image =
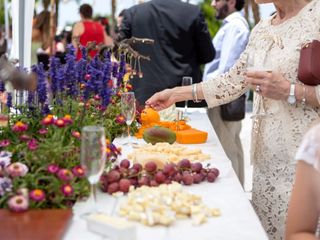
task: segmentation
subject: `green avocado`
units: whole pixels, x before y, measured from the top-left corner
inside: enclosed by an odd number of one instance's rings
[[[174,143],[176,140],[176,133],[171,130],[167,128],[159,126],[155,126],[145,130],[143,134],[143,139],[148,143],[155,144],[159,142],[167,142],[170,144]]]

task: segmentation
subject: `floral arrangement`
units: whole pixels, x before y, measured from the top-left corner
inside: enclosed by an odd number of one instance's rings
[[[0,124],[0,192],[0,208],[8,208],[14,211],[21,211],[31,208],[67,208],[72,206],[77,199],[87,197],[89,193],[89,184],[85,177],[84,171],[80,165],[80,143],[82,127],[88,125],[100,125],[105,127],[107,139],[107,162],[106,167],[110,168],[114,159],[121,153],[119,149],[111,143],[113,139],[126,131],[125,118],[121,115],[120,102],[121,93],[133,89],[128,82],[130,73],[126,72],[126,58],[124,54],[120,54],[119,61],[111,62],[111,52],[106,50],[102,57],[98,55],[89,62],[86,49],[82,48],[82,59],[76,61],[73,47],[69,45],[65,66],[56,58],[51,58],[49,71],[45,73],[42,63],[32,67],[32,71],[37,77],[38,81],[36,91],[28,93],[28,98],[26,104],[17,106],[13,104],[12,93],[6,91],[4,86],[0,85],[0,92],[2,96],[6,93],[6,104],[4,112],[6,113],[6,124]],[[135,122],[130,130],[134,133],[137,129]]]

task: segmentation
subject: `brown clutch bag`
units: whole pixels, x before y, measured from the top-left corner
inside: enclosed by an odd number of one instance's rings
[[[310,85],[314,86],[320,84],[320,41],[316,40],[314,40],[310,43],[309,43],[302,47],[300,54],[300,58],[298,72],[298,77],[299,81],[300,81],[306,85]]]

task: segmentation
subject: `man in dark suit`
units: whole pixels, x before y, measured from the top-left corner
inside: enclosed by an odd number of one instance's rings
[[[125,11],[124,16],[119,35],[120,40],[131,37],[144,38],[149,38],[155,41],[154,45],[137,44],[134,49],[143,55],[150,56],[151,62],[141,60],[141,69],[143,73],[142,79],[137,74],[132,80],[133,88],[137,99],[141,105],[155,93],[164,89],[182,85],[181,84],[183,76],[191,76],[194,83],[200,82],[202,78],[200,68],[200,64],[204,64],[213,60],[215,53],[203,14],[197,6],[182,2],[179,0],[154,0],[131,7]]]

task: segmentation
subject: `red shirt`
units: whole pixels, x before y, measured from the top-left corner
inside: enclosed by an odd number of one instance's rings
[[[102,25],[100,23],[92,21],[83,21],[84,28],[84,32],[83,33],[80,37],[80,44],[85,47],[86,47],[88,42],[96,42],[97,46],[100,43],[104,44],[104,29]],[[93,57],[97,54],[97,51],[95,50],[91,50],[89,53],[90,57],[94,58]],[[78,49],[77,54],[77,60],[79,60],[80,59],[82,55],[80,49]]]

